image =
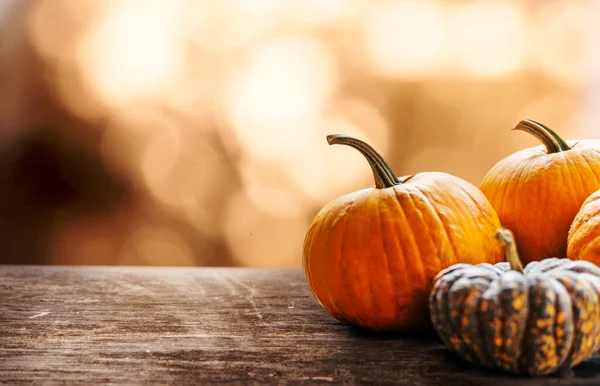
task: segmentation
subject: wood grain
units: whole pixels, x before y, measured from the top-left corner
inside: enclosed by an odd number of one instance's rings
[[[302,272],[297,270],[166,268],[0,266],[0,382],[7,384],[209,384],[220,382],[239,384],[388,384],[411,385],[555,385],[600,384],[600,359],[594,359],[578,367],[572,379],[553,377],[539,379],[521,378],[475,369],[447,353],[434,336],[411,337],[372,335],[341,325],[324,312],[308,291]]]

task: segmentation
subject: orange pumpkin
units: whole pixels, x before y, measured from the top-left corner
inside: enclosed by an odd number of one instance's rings
[[[571,226],[568,237],[568,245],[567,254],[569,258],[576,260],[586,260],[600,266],[600,189],[586,199]]]
[[[512,230],[514,234],[525,264],[551,257],[567,257],[567,239],[570,226],[584,201],[592,193],[600,188],[600,140],[566,141],[544,125],[531,120],[523,120],[514,128],[531,134],[539,139],[543,145],[518,151],[497,163],[485,176],[480,187],[495,209],[503,226]]]
[[[362,153],[370,164],[375,178],[375,186],[348,194],[331,201],[318,212],[306,235],[303,254],[303,268],[311,291],[325,310],[343,323],[378,331],[420,332],[432,329],[428,308],[428,297],[434,276],[444,268],[457,263],[495,263],[503,260],[502,248],[493,237],[500,224],[496,214],[484,195],[473,185],[461,179],[445,173],[433,172],[420,173],[399,180],[385,161],[376,151],[363,141],[344,135],[331,135],[327,137],[329,144],[349,145]]]

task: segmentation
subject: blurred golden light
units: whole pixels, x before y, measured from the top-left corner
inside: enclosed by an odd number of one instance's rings
[[[224,218],[223,229],[228,246],[232,252],[235,260],[243,266],[297,268],[301,267],[302,247],[306,230],[310,222],[304,217],[281,217],[262,211],[254,205],[247,195],[242,192],[232,197]]]
[[[484,0],[456,6],[449,30],[451,39],[449,46],[454,60],[467,75],[484,76],[489,77],[505,75],[518,69],[524,57],[527,44],[527,31],[526,22],[521,9],[514,3],[497,0]]]
[[[54,68],[55,74],[52,75],[51,83],[54,83],[54,90],[62,103],[68,110],[76,116],[86,120],[102,119],[111,113],[109,107],[99,102],[96,98],[96,90],[85,79],[82,69],[78,65],[73,51],[64,55]]]
[[[167,182],[170,189],[169,194],[164,196],[170,200],[166,203],[178,210],[181,217],[205,236],[215,238],[220,236],[220,229],[216,225],[221,215],[221,202],[225,201],[226,192],[233,188],[229,174],[233,171],[227,169],[226,163],[212,146],[206,144],[202,145],[194,141],[189,142],[197,144],[196,149],[200,155],[193,158],[187,157],[183,148],[180,162],[177,166],[177,173],[173,174]]]
[[[368,1],[363,0],[359,1],[351,0],[330,0],[326,1],[318,0],[304,0],[302,1],[293,1],[286,4],[287,8],[287,18],[290,22],[299,24],[304,27],[309,28],[317,28],[323,26],[331,28],[333,26],[348,23],[360,17],[360,11],[367,9],[370,5]]]
[[[388,76],[412,79],[430,75],[436,70],[443,55],[443,43],[446,32],[446,22],[443,8],[439,1],[425,0],[404,0],[400,1],[387,2],[377,7],[368,15],[366,23],[366,44],[370,59],[377,70]]]
[[[293,184],[314,201],[320,203],[329,201],[340,195],[348,193],[353,190],[373,185],[373,179],[371,169],[361,154],[347,147],[328,145],[325,138],[328,134],[338,133],[351,135],[364,140],[385,156],[390,146],[388,139],[388,127],[384,117],[372,106],[363,100],[350,98],[340,100],[336,103],[334,112],[322,121],[319,135],[314,137],[311,143],[299,157],[290,157],[282,160],[281,165],[289,176],[293,176]]]
[[[575,111],[577,112],[572,119],[572,124],[573,129],[571,136],[575,138],[596,138],[600,139],[600,133],[597,128],[600,121],[600,88],[596,87],[587,95],[587,100],[584,104],[583,108],[579,106],[572,106],[575,107],[580,107]]]
[[[215,237],[219,236],[219,229],[213,225],[218,221],[220,213],[219,200],[224,200],[223,191],[229,189],[233,179],[228,173],[234,173],[228,161],[205,135],[204,131],[193,130],[183,124],[187,122],[177,120],[167,112],[161,112],[151,106],[136,106],[117,115],[105,128],[100,147],[101,154],[110,169],[131,177],[142,177],[139,183],[147,187],[150,194],[203,234],[204,236]]]
[[[279,159],[291,156],[304,148],[315,134],[315,125],[321,110],[335,87],[337,75],[333,58],[328,48],[316,39],[308,37],[290,37],[276,40],[267,44],[257,51],[232,100],[231,112],[236,136],[250,154],[263,159]]]
[[[591,82],[600,80],[600,57],[598,53],[596,37],[600,31],[598,27],[597,16],[600,9],[598,3],[590,2],[588,7],[577,4],[567,6],[562,3],[552,3],[545,12],[540,12],[536,19],[535,47],[533,47],[534,59],[533,65],[540,68],[544,73],[557,80],[565,83],[587,85]]]
[[[194,259],[192,251],[185,241],[173,230],[167,228],[146,226],[134,233],[127,241],[119,253],[118,262],[119,265],[158,265],[181,266],[189,266],[194,265]]]
[[[277,25],[281,22],[281,11],[286,9],[288,4],[275,0],[257,0],[250,2],[242,0],[222,0],[217,2],[190,0],[184,0],[187,11],[182,15],[183,25],[189,38],[192,42],[206,50],[216,53],[226,52],[230,50],[246,50],[253,47],[256,42],[270,31],[275,30]]]
[[[95,26],[98,20],[107,14],[111,3],[98,0],[82,1],[64,0],[54,1],[35,1],[29,14],[29,31],[32,43],[38,55],[48,63],[47,79],[53,90],[68,109],[76,115],[85,119],[101,117],[107,113],[106,108],[94,99],[94,91],[82,76],[84,71],[75,52],[81,41],[81,37],[87,31]]]
[[[239,164],[239,172],[248,198],[256,208],[273,216],[286,217],[302,216],[308,210],[312,204],[298,189],[292,180],[305,178],[304,176],[287,174],[282,169],[280,164],[261,160],[255,157],[246,157]],[[302,162],[302,160],[294,157],[296,162]]]
[[[146,99],[158,95],[172,82],[178,71],[183,60],[185,39],[179,20],[181,2],[164,0],[146,0],[143,4],[133,1],[122,1],[110,2],[111,7],[103,17],[84,36],[78,49],[79,66],[83,70],[87,80],[94,88],[100,100],[107,105],[117,107],[138,98]]]
[[[100,0],[88,0],[84,1],[70,0],[54,0],[50,1],[35,1],[29,15],[30,34],[35,48],[42,57],[52,62],[60,60],[63,55],[70,52],[78,41],[82,31],[94,24],[96,18],[102,15],[107,3]]]
[[[132,175],[139,172],[140,162],[144,154],[144,150],[152,136],[163,131],[169,132],[172,125],[163,113],[159,112],[154,106],[133,106],[114,115],[104,128],[99,147],[100,154],[108,168],[123,175]]]
[[[144,150],[141,165],[142,174],[149,188],[153,194],[164,202],[168,203],[173,199],[174,191],[173,186],[170,182],[173,175],[173,171],[179,159],[180,155],[179,149],[180,145],[180,133],[176,128],[166,125],[160,131],[152,133]]]

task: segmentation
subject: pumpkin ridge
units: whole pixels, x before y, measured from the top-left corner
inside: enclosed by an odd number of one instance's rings
[[[487,364],[490,368],[494,368],[494,360],[493,356],[489,353],[488,346],[486,336],[486,329],[485,319],[482,315],[482,303],[485,299],[484,298],[484,293],[488,290],[485,287],[477,300],[476,304],[474,309],[477,315],[478,322],[478,334],[481,338],[482,345],[481,346],[482,363],[485,365]],[[491,284],[494,279],[488,283],[488,289]]]
[[[501,197],[497,202],[500,203],[500,207],[496,209],[499,216],[506,211],[505,207],[506,197],[508,193],[508,188],[511,186],[507,186],[506,182],[514,178],[514,175],[517,173],[514,171],[510,172],[504,172],[501,180],[496,183],[494,187],[493,191],[497,191],[499,186],[502,186]],[[507,169],[507,167],[503,167],[503,169]]]
[[[534,337],[532,346],[530,344],[529,360],[533,359],[533,362],[529,362],[528,374],[537,375],[544,375],[554,372],[559,369],[568,357],[569,351],[572,344],[573,332],[563,331],[564,336],[560,336],[559,332],[571,327],[571,322],[564,316],[561,324],[561,314],[572,308],[568,292],[560,282],[550,277],[545,280],[542,272],[531,276],[539,281],[534,286],[537,290],[541,290],[541,303],[533,307],[534,312],[539,312],[543,310],[546,314],[536,315],[535,320],[544,320],[547,322],[541,324],[545,331],[537,331],[539,335]],[[544,344],[543,334],[550,335],[552,344],[550,347],[545,350],[536,343]],[[550,306],[555,315],[547,314],[547,307]],[[552,299],[548,298],[548,293],[553,295]]]
[[[514,183],[505,188],[505,196],[509,194],[510,188],[513,188],[513,195],[518,195],[519,191],[523,190],[526,181],[522,179],[523,174],[527,171],[532,162],[532,159],[527,159],[522,168],[514,170],[510,173],[505,174],[510,177],[509,179],[514,181]],[[504,202],[505,197],[503,197],[503,214],[506,212],[513,213],[517,213],[518,208],[516,208],[517,204],[518,204],[516,200],[512,200],[511,203],[510,210],[506,210]],[[502,224],[508,226],[513,224],[506,224]]]
[[[580,260],[573,263],[571,267],[567,268],[569,271],[577,273],[587,273],[600,278],[600,267],[593,263],[588,261]],[[600,298],[600,291],[599,296]]]
[[[480,319],[482,322],[485,351],[490,360],[490,363],[497,363],[497,351],[496,343],[502,338],[498,325],[499,323],[501,328],[501,309],[498,304],[499,300],[498,294],[500,283],[500,278],[498,277],[491,282],[489,286],[483,294],[479,309]]]
[[[308,244],[305,248],[306,254],[308,255],[313,246],[314,240],[312,236],[314,232],[319,232],[321,228],[334,222],[335,225],[335,220],[331,218],[338,214],[331,211],[325,213],[322,221],[318,221],[309,229],[309,233],[307,235]],[[309,281],[309,286],[313,292],[315,291],[313,288],[314,282],[312,278],[313,269],[311,264],[310,259],[305,259],[305,267],[307,277],[307,281]],[[327,307],[323,305],[325,309],[330,309],[336,315],[341,315],[337,304],[330,295],[328,297],[329,303]],[[337,265],[332,263],[329,269],[336,269]],[[329,271],[329,277],[333,276],[333,272]],[[331,286],[331,282],[326,285]],[[318,300],[321,304],[324,302]],[[331,289],[327,292],[331,293]],[[350,204],[347,206],[351,206],[351,202]],[[344,210],[346,210],[345,206]]]
[[[436,301],[438,308],[438,321],[442,332],[441,337],[445,344],[452,348],[453,351],[458,352],[455,339],[454,341],[455,334],[452,328],[449,302],[450,290],[456,281],[460,280],[460,276],[456,274],[445,278],[438,292]]]
[[[348,259],[344,259],[341,252],[344,248],[346,237],[346,231],[348,227],[348,220],[349,216],[348,213],[355,210],[356,202],[352,201],[349,205],[344,208],[343,221],[343,226],[340,237],[340,251],[338,254],[339,258],[338,262],[338,266],[342,277],[347,278],[348,274],[347,267]],[[348,303],[352,306],[352,310],[356,310],[356,303],[353,298],[348,291],[349,283],[348,285],[348,280],[343,280],[343,288],[345,292]],[[345,317],[354,320],[362,320],[362,318],[355,314],[353,315],[346,315],[342,313]],[[330,295],[331,297],[331,291],[329,291]]]
[[[402,258],[396,260],[402,262],[402,266],[401,271],[403,278],[403,283],[411,281],[408,275],[407,264],[407,259],[410,255],[406,253],[405,247],[401,241],[397,237],[394,238],[397,250]],[[398,217],[401,218],[401,227],[398,234],[405,234],[405,230],[409,228],[409,225],[407,217],[399,197],[398,196],[398,191],[395,189],[393,189],[394,193],[394,201],[398,208]],[[402,306],[399,302],[400,300],[400,293],[396,293],[397,312]],[[394,227],[397,228],[400,222],[394,222]]]
[[[556,269],[560,269],[562,264],[561,259],[557,258],[547,258],[540,261],[536,261],[531,263],[533,267],[530,272],[533,273],[547,273]]]
[[[459,196],[458,192],[452,198],[449,202],[452,206],[452,213],[473,213],[474,210],[473,207],[479,209],[478,203],[473,203],[474,205],[469,205],[468,200],[471,197],[466,192],[462,185],[458,183],[454,184],[457,188],[457,190],[463,194]],[[480,231],[480,232],[484,233],[487,231],[493,234],[496,229],[491,230],[490,228],[486,229],[480,228],[482,224],[476,221],[466,225],[468,226],[472,226]],[[463,241],[469,237],[472,241],[476,241],[473,238],[472,232],[463,233]],[[478,217],[483,215],[488,212],[479,211],[477,214]],[[462,221],[461,222],[460,226],[464,228],[465,224]],[[495,228],[500,226],[499,222],[493,227]],[[457,253],[457,258],[459,258],[459,254]],[[485,245],[482,247],[487,248]],[[448,232],[447,228],[445,232]]]
[[[536,191],[537,195],[539,198],[540,202],[547,202],[548,198],[549,193],[550,195],[549,189],[548,189],[541,184],[536,184]],[[543,228],[546,226],[545,222],[539,221],[538,221],[536,225],[536,233],[537,235],[544,234]],[[540,241],[536,241],[537,244]]]
[[[593,303],[595,307],[598,318],[600,318],[600,310],[599,306],[600,294],[600,280],[598,277],[588,273],[584,273],[585,277],[589,282],[590,285],[595,293],[595,300]],[[594,322],[594,332],[592,335],[595,337],[592,351],[596,352],[600,346],[600,324]]]
[[[567,181],[569,186],[568,186],[566,190],[570,192],[571,194],[570,193],[571,202],[576,202],[578,201],[576,192],[577,192],[573,179],[567,177],[571,174],[572,174],[571,165],[569,161],[568,162],[568,157],[564,157],[563,159],[565,162],[566,168],[569,174],[565,173],[560,173],[561,177],[561,181],[562,180],[564,185],[567,186]]]
[[[596,185],[600,185],[600,179],[596,173],[596,168],[592,166],[589,160],[585,155],[585,153],[579,153],[581,159],[583,159],[591,172],[595,179]]]
[[[450,266],[457,263],[459,259],[458,253],[452,239],[451,239],[445,222],[435,206],[432,203],[430,197],[426,193],[421,191],[425,199],[423,201],[427,207],[430,212],[435,216],[433,216],[438,222],[438,226],[440,226],[440,234],[443,234],[445,239],[446,239],[451,251],[452,251],[453,259],[450,259],[446,256],[440,256],[440,265]],[[438,253],[442,253],[441,248],[438,248]],[[442,263],[444,260],[445,264]]]
[[[583,247],[581,247],[578,256],[576,256],[577,259],[579,255],[580,256],[584,256],[587,251],[594,247],[598,239],[600,239],[600,235],[597,236],[592,238],[587,239]]]
[[[314,246],[314,241],[313,234],[318,231],[322,228],[324,223],[329,223],[330,219],[333,215],[333,212],[324,212],[320,211],[317,215],[317,217],[322,216],[322,221],[316,221],[312,224],[307,233],[304,241],[303,250],[303,267],[306,272],[307,280],[312,293],[315,289],[315,284],[313,280],[309,279],[313,277],[312,274],[312,267],[311,260],[306,257],[310,255],[311,250]]]
[[[386,275],[394,297],[397,306],[397,289],[391,273],[391,267],[389,257],[386,246],[387,237],[385,237],[383,230],[383,225],[380,205],[376,205],[377,210],[376,211],[378,227],[380,235],[381,244],[382,252],[384,258]],[[392,319],[397,319],[398,315],[398,308],[396,305],[394,312],[394,318]]]
[[[496,192],[502,186],[501,194],[497,196],[499,197],[494,206],[497,213],[503,226],[512,226],[512,224],[505,224],[504,217],[505,219],[504,213],[508,212],[505,198],[508,194],[510,189],[513,185],[518,186],[519,181],[514,179],[516,174],[523,172],[514,170],[509,172],[502,172],[502,179],[494,184],[492,191]],[[506,185],[509,180],[515,181],[515,183],[510,185]],[[526,158],[525,162],[529,164],[530,160]],[[484,192],[489,190],[482,187]],[[502,169],[508,169],[505,165]],[[513,210],[515,208],[510,208]]]
[[[575,180],[575,177],[576,178],[578,182],[581,189],[576,191],[588,191],[586,184],[582,177],[581,173],[578,171],[577,166],[571,158],[572,157],[565,157],[565,158],[567,165],[567,169],[570,175],[576,176],[572,179]],[[577,200],[578,203],[581,200]],[[583,157],[578,157],[581,158]],[[575,181],[574,184],[575,186]]]
[[[595,280],[590,280],[590,282],[596,293],[597,297],[597,301],[599,301],[600,301],[600,279],[592,274],[588,274]],[[600,348],[600,324],[596,323],[595,325],[596,329],[596,337],[594,345],[594,350],[592,351],[597,352]],[[597,302],[596,307],[600,307],[599,303]],[[598,309],[599,315],[600,313],[600,309]]]
[[[365,310],[366,317],[362,320],[371,321],[373,314],[377,314],[377,307],[372,285],[372,280],[367,280],[367,292],[370,296],[368,299],[365,295],[364,303],[361,299],[361,295],[355,293],[354,297],[362,304],[361,310]],[[367,210],[371,207],[366,205],[359,207],[359,213],[358,217],[363,219],[366,222],[361,225],[367,229],[371,230],[371,223],[372,219]],[[367,265],[367,267],[372,265],[372,260],[374,255],[372,245],[368,250],[367,254],[369,258]],[[356,268],[357,258],[352,259],[353,265],[352,269],[357,277],[357,272]],[[366,258],[362,249],[361,254],[363,259]],[[364,292],[360,288],[356,288],[357,291]],[[350,287],[352,288],[359,287],[355,285]],[[369,200],[370,196],[366,198]]]
[[[340,287],[344,289],[343,292],[346,296],[351,307],[350,309],[353,310],[353,314],[349,315],[345,313],[340,314],[347,318],[346,322],[351,322],[355,320],[364,323],[364,319],[356,313],[357,305],[350,293],[349,289],[351,286],[349,283],[350,277],[348,274],[348,267],[347,265],[349,258],[344,259],[343,250],[347,239],[346,235],[348,227],[348,220],[349,216],[343,216],[344,222],[344,226],[341,232],[341,241],[339,245],[340,250],[338,251],[339,261],[339,267],[341,274],[343,286]],[[352,209],[357,204],[352,203],[348,210]]]
[[[535,352],[535,350],[529,350],[533,348],[529,341],[531,336],[523,335],[521,342],[521,350],[519,360],[519,367],[520,371],[530,373],[529,368],[531,367],[530,363],[530,359],[532,351]],[[534,320],[533,315],[535,311],[532,310],[531,305],[534,303],[531,298],[535,296],[535,292],[530,290],[532,286],[529,282],[536,277],[527,275],[526,278],[528,302],[527,313],[525,320],[526,329],[531,330],[532,321]]]
[[[591,354],[592,354],[595,347],[596,337],[583,329],[587,323],[591,323],[592,330],[596,324],[599,318],[597,306],[598,299],[597,298],[597,294],[595,290],[592,286],[589,281],[583,281],[575,283],[583,287],[588,286],[590,294],[593,299],[591,302],[592,306],[591,310],[586,308],[586,319],[580,331],[584,332],[583,336],[582,341],[586,341],[586,344],[583,346],[588,350],[580,352],[578,357],[576,358],[575,363],[578,364],[584,360]],[[591,300],[585,299],[589,302]]]
[[[482,325],[479,314],[479,306],[484,292],[486,288],[493,279],[486,278],[481,280],[484,284],[478,284],[478,282],[473,279],[473,289],[469,296],[465,301],[462,308],[466,313],[468,320],[467,325],[461,324],[461,338],[463,333],[470,337],[469,342],[475,352],[474,359],[475,359],[474,364],[481,364],[486,367],[491,368],[493,367],[490,361],[485,350],[485,343],[483,337]],[[471,313],[469,316],[469,309]]]
[[[442,280],[435,280],[433,284],[433,288],[429,295],[428,300],[429,312],[431,321],[437,336],[441,341],[445,343],[444,339],[439,332],[441,328],[439,319],[438,314],[439,312],[437,302],[437,297]]]
[[[418,187],[414,190],[416,195],[425,205],[430,212],[432,206],[427,197]],[[435,250],[436,254],[439,255],[441,251],[437,246],[437,244],[432,236],[431,232],[427,232],[431,245]],[[419,217],[426,228],[428,228],[427,220],[426,222],[423,209],[420,205],[417,210]],[[438,258],[433,260],[437,263],[436,271],[440,272],[441,270],[445,268],[443,263],[441,259]],[[412,203],[412,195],[410,195],[411,201]]]
[[[528,275],[528,284],[530,288],[530,305],[527,324],[530,334],[525,342],[525,351],[526,355],[523,358],[523,370],[529,374],[534,376],[545,375],[557,370],[566,356],[566,352],[559,356],[559,340],[556,334],[558,328],[556,322],[558,313],[560,308],[559,299],[560,294],[555,291],[555,283],[549,282],[553,279],[545,280],[543,274],[538,274]],[[551,340],[544,339],[544,336],[549,336]]]
[[[455,281],[449,289],[448,301],[449,305],[448,309],[449,313],[448,318],[449,324],[453,331],[456,331],[454,336],[455,340],[455,346],[458,353],[472,363],[477,364],[477,354],[468,338],[469,334],[463,334],[463,326],[462,319],[467,316],[464,312],[466,308],[464,305],[474,293],[475,289],[470,289],[471,283],[467,278],[462,277]]]
[[[427,254],[423,253],[420,243],[416,242],[415,244],[417,252],[422,259],[427,258],[427,261],[423,261],[418,263],[419,267],[419,271],[421,275],[423,284],[424,282],[426,286],[430,286],[427,282],[427,276],[426,267],[429,263],[429,258],[428,260]],[[413,200],[412,191],[408,188],[406,191],[409,203],[412,208],[414,208],[414,212],[425,228],[427,228],[427,224],[424,217],[419,205],[415,205],[415,201]],[[415,233],[414,229],[410,228],[411,235],[411,239],[415,241]],[[434,246],[435,244],[432,237],[430,232],[427,232],[430,240]],[[413,267],[415,267],[417,263],[413,262]],[[408,214],[405,214],[407,220],[408,222]]]
[[[520,366],[519,359],[522,354],[521,348],[525,330],[528,306],[528,290],[523,274],[517,271],[512,271],[500,277],[500,294],[499,299],[502,312],[502,324],[501,331],[502,337],[501,354],[500,358],[504,369],[513,373],[518,373]],[[520,300],[521,304],[517,304]]]
[[[569,275],[570,277],[565,276],[557,277],[558,281],[562,284],[570,295],[572,301],[571,301],[573,320],[573,329],[574,331],[572,343],[565,360],[563,364],[564,367],[570,367],[579,363],[584,356],[585,350],[583,346],[584,340],[588,338],[582,332],[582,325],[586,322],[580,311],[583,309],[581,302],[585,302],[585,293],[582,289],[575,285],[577,279]]]
[[[490,212],[489,208],[487,208],[473,196],[471,192],[461,185],[459,185],[459,187],[464,193],[478,209],[482,214],[488,213]]]
[[[554,277],[549,276],[548,283],[553,287],[553,291],[556,295],[555,303],[556,311],[554,321],[553,338],[555,342],[555,352],[557,356],[557,368],[563,368],[566,361],[573,346],[575,336],[575,332],[573,328],[573,304],[568,290],[561,282]],[[558,336],[561,329],[564,336]],[[562,312],[563,317],[559,318]]]
[[[452,262],[448,262],[448,264],[455,264],[459,261],[460,257],[457,249],[450,235],[450,232],[446,223],[442,218],[442,216],[438,209],[432,206],[433,212],[436,216],[437,219],[441,222],[442,226],[443,233],[447,241],[450,246],[454,257]]]
[[[591,243],[600,236],[600,222],[595,220],[600,214],[600,190],[591,195],[587,198],[577,214],[569,230],[568,237],[568,253],[570,258],[577,259],[584,258],[588,260],[583,253]]]

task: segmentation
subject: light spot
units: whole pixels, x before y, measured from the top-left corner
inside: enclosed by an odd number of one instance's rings
[[[182,65],[185,45],[179,20],[181,2],[173,1],[147,0],[141,8],[137,2],[120,1],[111,2],[102,18],[90,28],[82,39],[77,51],[79,64],[88,83],[92,86],[101,102],[110,106],[121,106],[141,97],[148,98],[152,95],[159,96],[174,80]]]
[[[337,72],[333,56],[327,47],[318,40],[311,37],[278,38],[257,50],[246,69],[242,74],[241,80],[235,89],[231,99],[230,111],[237,140],[243,145],[243,149],[251,156],[266,161],[279,161],[291,157],[308,146],[313,138],[318,132],[319,117],[337,82]]]
[[[526,22],[521,10],[518,6],[510,2],[494,0],[484,0],[457,5],[452,20],[450,31],[451,41],[449,45],[453,59],[464,73],[470,76],[493,77],[504,75],[514,71],[520,66],[525,54],[526,42]]]
[[[386,75],[394,77],[416,79],[428,76],[435,72],[443,55],[443,45],[446,32],[446,20],[443,9],[439,2],[427,0],[409,0],[405,1],[387,2],[376,8],[367,16],[365,30],[367,52],[374,68]]]

